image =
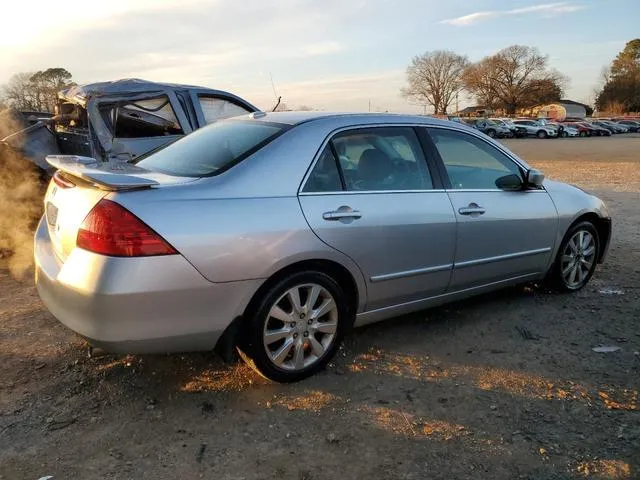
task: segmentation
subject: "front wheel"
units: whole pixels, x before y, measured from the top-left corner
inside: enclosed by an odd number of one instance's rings
[[[496,131],[492,129],[488,129],[490,130],[487,130],[487,135],[492,138],[495,138],[496,136]]]
[[[595,271],[600,245],[597,230],[591,222],[585,221],[572,226],[565,236],[559,248],[555,262],[547,278],[548,282],[559,291],[570,292],[580,290],[588,283]]]
[[[537,137],[542,139],[547,138],[547,132],[543,130],[539,130],[537,133]]]
[[[312,375],[325,367],[335,354],[344,335],[350,317],[347,298],[338,283],[332,277],[320,272],[308,271],[293,274],[271,287],[264,295],[253,312],[249,314],[246,326],[245,340],[239,349],[244,360],[264,377],[277,382],[292,382],[301,380]]]
[[[579,134],[580,137],[587,137],[587,132],[585,131],[580,131]]]
[[[564,138],[567,138],[569,136],[568,132],[564,131],[563,131],[561,135],[563,139]]]

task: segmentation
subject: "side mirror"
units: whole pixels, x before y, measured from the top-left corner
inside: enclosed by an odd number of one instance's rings
[[[544,175],[540,170],[532,169],[526,172],[526,181],[527,185],[532,186],[538,188],[542,187],[544,179]]]
[[[516,174],[509,174],[496,179],[495,183],[498,188],[502,190],[520,190],[523,188],[523,184],[522,180],[520,176]]]

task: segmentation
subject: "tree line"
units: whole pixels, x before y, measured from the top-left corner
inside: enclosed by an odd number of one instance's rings
[[[514,114],[517,110],[559,101],[570,81],[567,77],[549,66],[548,56],[541,54],[535,47],[512,45],[473,64],[467,57],[448,50],[430,51],[413,58],[406,70],[407,86],[400,91],[410,102],[433,108],[436,114],[446,114],[453,102],[462,91],[466,92],[487,109],[502,109],[508,114]],[[597,93],[596,104],[600,110],[610,110],[612,105],[621,111],[640,111],[640,39],[630,41],[605,72],[603,86]]]
[[[0,90],[0,104],[4,103],[17,110],[24,111],[53,112],[57,101],[57,95],[60,90],[75,85],[70,72],[63,68],[57,67],[35,72],[23,72],[13,75],[6,84]]]
[[[603,74],[604,83],[596,98],[596,104],[599,110],[606,111],[616,114],[627,112],[640,112],[640,39],[635,39],[628,42],[609,67],[604,69]]]
[[[518,109],[531,107],[560,100],[568,83],[568,77],[549,67],[548,58],[533,47],[513,45],[472,64],[467,56],[444,50],[427,52],[412,59],[406,71],[407,85],[401,92],[404,97],[416,104],[433,107],[436,114],[446,114],[453,102],[462,91],[471,94],[478,103],[489,109],[501,109],[510,114],[516,113]],[[603,69],[600,87],[595,91],[596,105],[599,110],[616,114],[640,111],[640,38],[628,42],[609,67]],[[4,104],[19,110],[53,112],[59,90],[75,85],[70,72],[63,68],[57,67],[40,71],[17,73],[0,90],[0,107]],[[283,104],[278,106],[280,110],[288,108]]]

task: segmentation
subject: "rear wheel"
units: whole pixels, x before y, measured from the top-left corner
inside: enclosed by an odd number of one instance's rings
[[[537,137],[542,139],[547,138],[548,135],[546,131],[542,130],[539,130],[537,133]]]
[[[595,271],[600,246],[598,234],[594,225],[588,221],[583,221],[571,227],[565,236],[559,249],[554,265],[549,273],[547,280],[555,289],[565,292],[571,292],[579,290],[587,284]]]
[[[486,132],[489,137],[494,138],[496,137],[496,131],[492,129],[490,129]]]
[[[561,134],[561,135],[563,138],[567,138],[569,136],[568,132],[567,132],[563,130]]]
[[[344,335],[345,330],[349,322],[349,312],[347,298],[338,283],[332,277],[320,272],[308,271],[290,275],[272,287],[263,295],[253,313],[249,313],[244,341],[240,348],[240,353],[244,360],[264,377],[277,382],[292,382],[301,380],[312,375],[325,367],[334,355]]]
[[[580,131],[579,134],[580,137],[585,137],[587,136],[587,132],[585,131]]]

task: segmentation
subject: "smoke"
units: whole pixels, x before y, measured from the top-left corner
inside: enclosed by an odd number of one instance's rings
[[[36,223],[42,212],[42,206],[43,186],[38,172],[35,166],[18,152],[10,147],[0,143],[0,258],[7,261],[10,273],[17,279],[23,279],[33,263],[33,236]],[[12,117],[11,113],[7,111],[0,111],[0,140],[11,133],[21,130],[24,127]]]

